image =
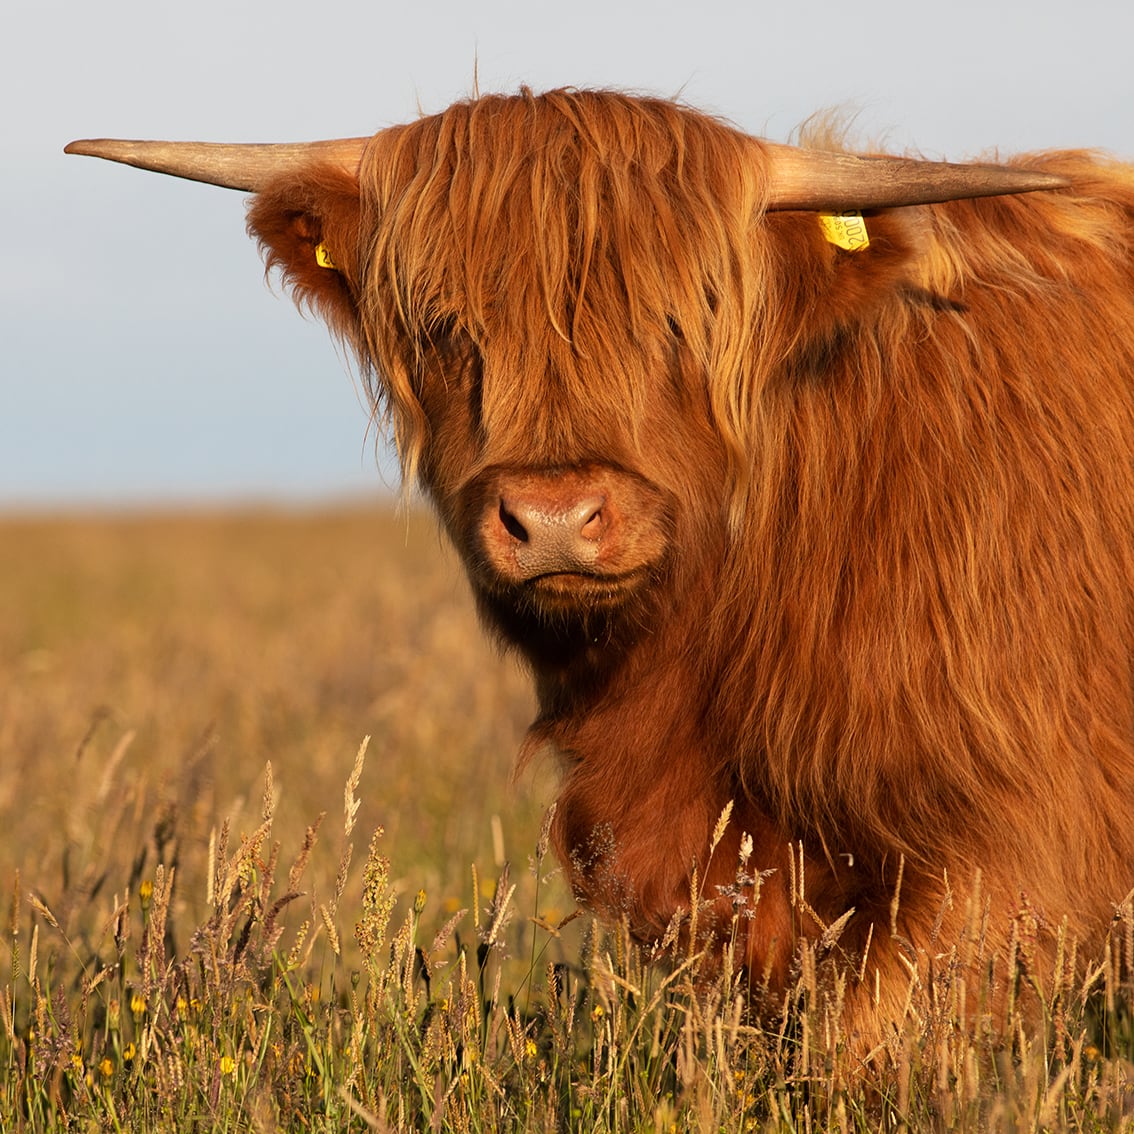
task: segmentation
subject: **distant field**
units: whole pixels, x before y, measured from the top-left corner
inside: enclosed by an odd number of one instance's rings
[[[513,756],[534,709],[524,674],[483,640],[461,573],[430,518],[377,505],[324,511],[0,520],[0,893],[6,894],[0,969],[0,1130],[293,1130],[1134,1130],[1134,909],[1118,911],[1111,951],[1040,991],[1048,1012],[1039,1038],[1011,1023],[1007,1042],[950,1020],[934,987],[916,987],[926,1020],[895,1040],[872,1085],[859,1082],[808,955],[778,1018],[762,1022],[745,1011],[746,987],[726,971],[699,978],[697,960],[672,947],[665,963],[646,969],[624,936],[577,917],[552,857],[532,869],[555,769],[535,767],[513,783]],[[307,829],[325,812],[313,844]],[[355,756],[370,736],[361,772]]]
[[[477,625],[466,586],[431,517],[377,505],[325,512],[262,512],[0,521],[0,815],[0,880],[20,876],[63,920],[97,882],[107,915],[114,892],[175,854],[180,874],[174,912],[194,925],[205,901],[204,876],[209,835],[228,817],[236,837],[258,825],[265,766],[270,760],[278,802],[272,837],[297,851],[307,825],[328,812],[304,887],[322,901],[334,883],[341,848],[343,787],[363,736],[371,735],[356,824],[364,840],[381,824],[399,883],[412,894],[423,887],[437,905],[469,902],[470,864],[490,875],[497,869],[492,817],[507,834],[502,853],[522,868],[536,843],[543,809],[552,798],[549,775],[512,782],[513,758],[533,709],[525,677],[486,642]]]

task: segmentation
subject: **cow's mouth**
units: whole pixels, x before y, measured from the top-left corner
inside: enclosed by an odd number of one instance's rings
[[[620,648],[631,645],[654,620],[648,615],[652,596],[657,593],[652,583],[654,572],[646,567],[618,574],[606,574],[569,571],[547,572],[521,581],[480,577],[475,588],[482,613],[504,638],[519,646],[537,663],[561,664],[586,655],[596,664],[595,648],[616,657]]]
[[[648,583],[650,572],[646,567],[617,574],[573,571],[553,571],[540,574],[508,588],[517,604],[552,610],[560,617],[574,614],[583,617],[592,612],[616,610],[630,603]]]
[[[574,619],[585,620],[591,613],[612,612],[640,601],[642,594],[648,590],[653,573],[647,565],[633,570],[616,573],[570,570],[545,571],[522,579],[492,578],[485,589],[493,593],[496,602],[509,606],[522,615],[550,615],[558,622]]]

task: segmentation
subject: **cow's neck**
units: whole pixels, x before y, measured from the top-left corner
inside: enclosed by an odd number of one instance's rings
[[[682,620],[657,618],[649,634],[619,654],[617,666],[581,653],[564,665],[536,670],[541,713],[529,736],[528,747],[552,747],[558,755],[565,775],[552,834],[578,897],[588,905],[615,916],[627,915],[635,935],[646,941],[661,936],[674,913],[689,907],[695,871],[701,893],[712,893],[735,877],[740,828],[735,822],[710,859],[709,849],[714,825],[738,788],[725,771],[729,764],[709,744],[703,729],[709,693],[697,653],[689,639],[689,610],[684,608]],[[746,830],[754,825],[746,815]]]

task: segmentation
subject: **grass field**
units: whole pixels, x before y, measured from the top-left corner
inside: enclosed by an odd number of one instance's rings
[[[1040,994],[1047,1011],[1038,1034],[1012,1018],[1001,1041],[942,1015],[933,987],[914,989],[926,1009],[894,1043],[886,1067],[866,1083],[854,1075],[807,958],[780,1015],[762,1025],[745,1010],[745,986],[730,972],[698,978],[698,960],[672,948],[662,963],[646,967],[617,926],[605,930],[575,909],[540,835],[545,808],[554,799],[554,768],[535,768],[513,784],[512,759],[533,707],[523,674],[482,640],[458,569],[427,517],[370,506],[335,511],[0,521],[0,885],[8,890],[0,982],[0,1130],[1097,1130],[1134,1129],[1134,912],[1121,908],[1107,955],[1071,964]]]

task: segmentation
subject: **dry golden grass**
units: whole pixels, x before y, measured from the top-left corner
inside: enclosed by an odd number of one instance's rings
[[[744,987],[728,972],[697,981],[697,963],[673,949],[667,964],[647,968],[619,930],[607,935],[583,917],[556,931],[573,906],[550,859],[528,869],[554,789],[554,769],[537,769],[512,786],[512,759],[533,707],[524,676],[483,641],[457,566],[425,516],[397,517],[381,506],[314,513],[22,520],[0,522],[0,816],[0,883],[10,894],[0,969],[0,1129],[876,1130],[1132,1130],[1134,909],[1119,911],[1111,951],[1040,992],[1048,1015],[1039,1036],[1012,1024],[1007,1043],[968,1033],[931,984],[916,987],[923,1018],[892,1044],[892,1062],[868,1084],[847,1075],[844,1040],[810,964],[768,1031],[744,1011]]]
[[[514,751],[532,712],[524,677],[483,642],[462,581],[430,518],[378,508],[308,515],[248,515],[7,522],[0,531],[0,584],[6,597],[0,629],[0,811],[9,818],[0,851],[0,872],[21,870],[27,881],[65,904],[85,868],[101,868],[91,846],[122,844],[132,856],[159,820],[178,843],[183,895],[199,894],[209,831],[227,816],[236,829],[257,823],[263,766],[270,760],[280,797],[276,836],[294,846],[320,811],[338,812],[345,779],[362,736],[373,736],[358,823],[363,830],[382,824],[414,870],[414,883],[437,893],[464,885],[470,861],[493,863],[491,816],[506,816],[511,857],[529,852],[549,793],[510,786]],[[326,854],[334,878],[336,847]]]

